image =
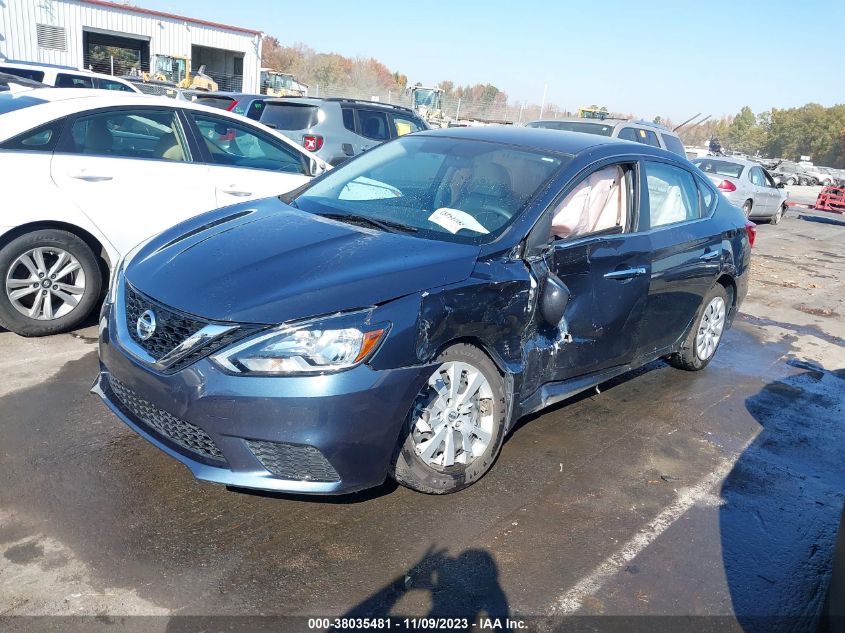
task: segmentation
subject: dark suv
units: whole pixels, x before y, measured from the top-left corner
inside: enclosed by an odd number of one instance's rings
[[[263,124],[276,129],[332,165],[336,165],[373,147],[391,139],[428,128],[427,124],[411,110],[406,108],[377,102],[340,98],[290,97],[265,99],[259,121]]]

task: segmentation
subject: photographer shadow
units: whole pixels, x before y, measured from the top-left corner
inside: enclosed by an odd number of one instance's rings
[[[489,552],[479,549],[469,549],[455,557],[449,556],[445,549],[437,550],[430,549],[416,564],[344,614],[339,619],[392,617],[395,621],[407,618],[448,619],[459,626],[449,626],[448,630],[469,630],[482,618],[499,619],[503,626],[510,614],[507,598],[499,582],[497,566]],[[433,626],[428,630],[440,630],[440,626]],[[465,621],[467,626],[460,624]]]

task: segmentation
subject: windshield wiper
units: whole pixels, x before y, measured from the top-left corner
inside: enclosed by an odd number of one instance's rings
[[[414,233],[418,232],[418,228],[387,220],[375,219],[367,216],[351,213],[319,213],[319,216],[347,222],[361,224],[367,224],[388,232],[398,232]]]

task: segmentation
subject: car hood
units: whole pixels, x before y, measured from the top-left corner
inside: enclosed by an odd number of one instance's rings
[[[374,230],[317,216],[291,207],[274,198],[236,205],[194,218],[162,233],[144,246],[128,264],[124,277],[134,288],[169,307],[210,320],[271,324],[374,305],[415,292],[461,281],[470,276],[479,252],[478,246],[429,240],[408,235]]]

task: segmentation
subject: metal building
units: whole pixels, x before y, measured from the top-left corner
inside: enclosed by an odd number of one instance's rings
[[[206,73],[216,80],[221,90],[259,92],[262,33],[255,30],[197,19],[105,0],[1,0],[0,5],[0,59],[49,63],[89,69],[116,75],[128,74],[132,70],[147,71],[159,64],[173,60],[188,60],[194,73],[204,64]]]

